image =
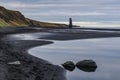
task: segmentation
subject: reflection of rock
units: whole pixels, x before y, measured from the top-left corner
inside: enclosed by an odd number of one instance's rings
[[[95,71],[97,67],[96,63],[92,60],[82,60],[84,61],[80,61],[76,64],[77,68],[79,68],[81,70],[88,72],[94,72]]]
[[[75,65],[72,61],[68,61],[63,64],[62,65],[64,68],[70,71],[73,71],[75,69]]]
[[[95,72],[96,70],[96,68],[91,68],[87,67],[89,68],[85,67],[87,68],[79,67],[80,70],[87,72]]]

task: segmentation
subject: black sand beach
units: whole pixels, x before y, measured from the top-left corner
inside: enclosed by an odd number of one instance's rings
[[[54,32],[55,29],[43,28],[40,29],[36,28],[1,28],[0,31],[0,80],[66,80],[65,73],[65,71],[62,67],[49,63],[49,61],[43,60],[28,54],[27,50],[33,47],[43,45],[47,45],[53,43],[55,43],[50,41],[49,40],[64,40],[81,39],[95,38],[110,37],[120,37],[120,35],[119,31],[115,32],[106,32],[88,31],[84,31],[72,32],[68,31],[64,32],[58,29],[57,28],[57,32]],[[44,33],[51,33],[46,35],[45,36],[44,34],[42,38],[39,39],[47,39],[48,41],[40,40],[10,40],[8,36],[13,34],[30,33],[37,33],[35,32]]]

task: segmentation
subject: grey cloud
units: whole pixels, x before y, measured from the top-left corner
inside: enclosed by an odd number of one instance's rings
[[[3,6],[7,7],[6,8],[18,10],[22,12],[26,16],[34,19],[48,21],[63,21],[67,19],[68,17],[72,17],[76,20],[74,21],[93,21],[102,22],[106,22],[108,23],[113,21],[114,23],[118,23],[120,20],[120,2],[119,0],[11,0],[13,1],[7,0],[1,0],[0,4]]]

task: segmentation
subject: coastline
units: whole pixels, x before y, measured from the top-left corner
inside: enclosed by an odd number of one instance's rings
[[[37,30],[33,28],[28,30],[27,28],[23,29],[21,27],[20,31],[18,28],[17,30],[15,29],[12,30],[12,29],[8,31],[5,29],[6,31],[6,33],[4,33],[0,32],[1,33],[0,48],[0,57],[1,55],[0,62],[1,60],[0,66],[1,64],[0,68],[1,72],[0,73],[0,80],[35,80],[66,80],[65,74],[65,70],[59,66],[55,65],[52,64],[45,60],[41,59],[38,58],[28,54],[27,50],[31,48],[36,46],[40,46],[50,44],[54,42],[48,41],[43,41],[45,40],[40,41],[32,40],[12,40],[6,39],[6,41],[3,37],[7,36],[5,35],[14,34],[24,33],[43,32],[48,32],[53,34],[51,35],[44,36],[44,37],[40,39],[61,40],[66,40],[83,39],[94,38],[111,37],[120,37],[120,33],[113,33],[93,32],[85,31],[78,33],[73,33],[53,32],[49,32],[49,29],[41,29]],[[20,64],[7,64],[10,62],[20,61]],[[52,30],[51,28],[50,30]]]
[[[0,62],[1,67],[0,65],[0,70],[3,70],[0,73],[0,80],[42,80],[40,79],[47,80],[66,80],[65,73],[64,69],[56,65],[54,65],[45,60],[41,59],[38,58],[28,54],[27,49],[28,49],[35,46],[45,45],[53,43],[54,42],[46,41],[39,41],[31,40],[33,41],[29,40],[16,40],[12,41],[7,39],[8,40],[1,39],[0,42],[0,52],[1,50],[0,54],[1,58],[0,57],[1,64]],[[21,63],[19,64],[7,64],[9,63],[13,62],[18,61]],[[6,36],[6,34],[3,36],[2,37]]]

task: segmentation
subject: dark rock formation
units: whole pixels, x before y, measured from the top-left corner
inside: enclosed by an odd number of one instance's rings
[[[73,27],[72,22],[72,18],[69,18],[69,28],[72,28]]]
[[[78,69],[79,67],[79,69],[84,71],[87,72],[94,72],[96,70],[97,66],[97,64],[92,60],[82,60],[84,61],[79,61],[76,65]]]
[[[68,61],[63,64],[62,65],[64,68],[70,71],[73,71],[75,69],[75,65],[72,61]]]

